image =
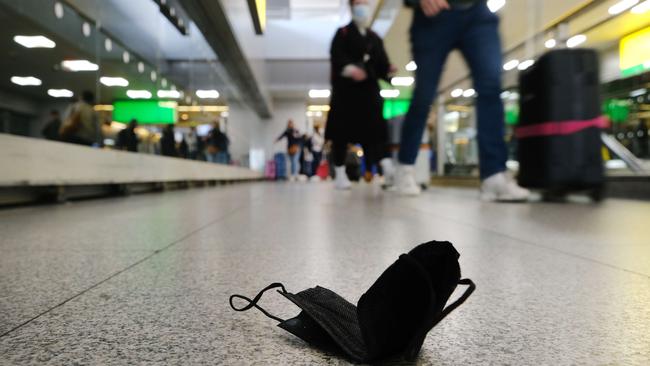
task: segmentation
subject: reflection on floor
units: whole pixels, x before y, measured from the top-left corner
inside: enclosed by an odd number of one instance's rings
[[[291,292],[318,285],[334,289],[353,303],[397,256],[417,244],[432,239],[453,241],[461,253],[462,274],[475,280],[479,289],[469,301],[428,335],[419,363],[428,365],[507,364],[530,365],[588,364],[649,365],[650,357],[650,203],[609,199],[603,204],[552,204],[504,205],[478,202],[475,190],[433,189],[417,199],[378,194],[371,186],[358,186],[351,192],[333,192],[329,184],[281,184],[259,183],[55,205],[0,210],[0,363],[101,364],[339,364],[345,361],[309,348],[257,312],[235,313],[227,306],[230,293],[253,294],[273,281],[282,281]],[[297,309],[280,295],[270,293],[261,301],[268,310],[285,318],[296,315]]]

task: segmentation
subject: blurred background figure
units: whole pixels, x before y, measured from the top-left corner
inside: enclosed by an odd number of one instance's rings
[[[314,134],[310,137],[311,151],[313,158],[312,165],[311,169],[312,175],[316,173],[321,163],[323,156],[323,152],[325,141],[323,136],[319,128],[314,128]]]
[[[90,146],[100,146],[103,140],[98,117],[94,109],[95,97],[91,91],[84,91],[80,99],[70,107],[65,120],[63,123],[59,132],[62,140],[69,143]]]
[[[345,172],[345,161],[349,143],[362,143],[369,173],[372,166],[381,161],[386,172],[392,172],[392,165],[389,157],[387,124],[383,117],[383,100],[380,94],[379,78],[388,81],[389,76],[395,69],[390,63],[381,38],[368,28],[371,15],[371,11],[368,0],[350,0],[354,21],[337,31],[331,46],[332,88],[331,110],[327,121],[326,138],[332,141],[332,151],[335,168],[335,188],[342,190],[350,189],[351,183]],[[368,181],[372,180],[371,172]]]
[[[163,130],[162,135],[160,142],[161,150],[161,155],[171,157],[177,157],[178,155],[175,139],[174,129],[174,125],[166,125]]]
[[[138,125],[137,120],[133,119],[129,123],[126,128],[125,128],[118,133],[116,141],[116,148],[121,150],[125,150],[131,152],[137,152],[139,140],[135,131]]]
[[[189,133],[187,134],[186,139],[188,147],[189,159],[194,160],[199,160],[200,150],[200,140],[196,130],[196,127],[192,126]]]
[[[184,133],[181,137],[181,140],[178,146],[178,149],[179,157],[183,159],[188,159],[189,157],[189,148]]]
[[[287,153],[289,157],[290,163],[290,180],[296,180],[298,176],[300,164],[300,152],[302,144],[302,136],[298,130],[295,127],[293,120],[290,119],[287,123],[287,127],[283,133],[276,139],[276,142],[280,141],[286,138],[287,140]]]
[[[41,132],[44,138],[48,140],[56,141],[60,140],[59,131],[61,127],[61,122],[60,115],[58,110],[54,109],[50,111],[50,116],[48,121],[44,127]]]
[[[206,157],[208,162],[223,164],[229,164],[229,149],[230,141],[227,135],[221,130],[219,121],[213,122],[212,128],[206,139]]]

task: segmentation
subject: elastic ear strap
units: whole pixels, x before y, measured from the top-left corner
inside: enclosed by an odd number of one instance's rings
[[[242,295],[235,294],[230,297],[229,300],[230,305],[233,310],[240,312],[246,311],[254,307],[261,311],[266,316],[279,322],[283,322],[284,320],[271,314],[257,304],[265,292],[272,289],[277,288],[281,288],[281,293],[288,293],[282,283],[274,283],[261,290],[252,300]],[[233,302],[234,298],[245,300],[249,304],[241,308],[236,308]]]
[[[444,309],[434,324],[434,326],[444,319],[448,315],[466,301],[476,289],[476,286],[471,279],[462,279],[457,283],[460,285],[465,285],[469,288],[455,301]]]

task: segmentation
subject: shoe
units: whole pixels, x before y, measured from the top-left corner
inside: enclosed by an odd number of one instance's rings
[[[380,161],[380,163],[383,173],[384,181],[384,187],[391,187],[395,185],[395,168],[392,159],[388,158],[385,158]]]
[[[402,195],[412,196],[416,196],[421,193],[421,189],[416,181],[415,174],[415,169],[414,165],[399,165],[397,169],[396,177],[396,181],[397,189],[398,193]]]
[[[530,195],[530,191],[521,187],[510,177],[505,172],[501,172],[493,175],[484,180],[481,185],[481,191],[480,196],[482,201],[511,202],[523,202],[527,201]]]
[[[335,188],[338,190],[348,190],[350,189],[352,184],[351,183],[347,175],[345,170],[345,166],[341,166],[339,167],[335,167]]]
[[[364,175],[364,181],[367,183],[371,183],[373,180],[373,175],[371,171],[366,171]]]

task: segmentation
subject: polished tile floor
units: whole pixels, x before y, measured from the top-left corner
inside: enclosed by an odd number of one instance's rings
[[[347,364],[344,360],[309,348],[258,312],[236,313],[229,308],[228,297],[234,293],[253,295],[271,282],[283,282],[293,293],[317,285],[331,288],[354,303],[396,257],[419,243],[435,239],[452,241],[461,253],[462,275],[473,278],[479,288],[469,301],[428,334],[418,365],[650,365],[650,203],[612,199],[600,205],[584,203],[553,204],[537,203],[523,205],[480,203],[474,190],[432,189],[420,198],[400,198],[361,184],[349,192],[334,192],[329,184],[284,184],[258,183],[52,205],[0,210],[0,364],[104,365],[169,364],[278,365]],[[299,310],[278,294],[268,293],[261,304],[284,319],[296,315]]]

